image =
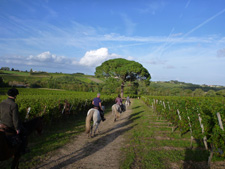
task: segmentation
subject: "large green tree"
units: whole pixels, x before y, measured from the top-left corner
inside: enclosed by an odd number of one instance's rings
[[[124,86],[126,81],[135,82],[133,81],[140,80],[145,81],[148,86],[149,86],[151,77],[147,69],[143,67],[140,63],[133,61],[128,60],[120,58],[116,58],[118,59],[113,59],[106,61],[96,68],[95,76],[100,77],[106,77],[117,78],[121,80],[122,81],[121,86],[121,97],[123,97],[124,90]]]

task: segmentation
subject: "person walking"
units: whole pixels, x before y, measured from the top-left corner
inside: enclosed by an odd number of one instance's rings
[[[16,98],[19,93],[19,91],[15,88],[11,88],[13,89],[9,89],[7,93],[8,95],[8,99],[4,100],[0,103],[0,129],[2,129],[5,133],[7,138],[13,142],[12,138],[16,138],[18,143],[19,142],[20,142],[20,152],[23,154],[27,153],[29,151],[27,148],[27,134],[26,130],[22,125],[21,120],[20,122],[18,107],[17,103],[15,103]],[[17,136],[15,137],[12,136]]]

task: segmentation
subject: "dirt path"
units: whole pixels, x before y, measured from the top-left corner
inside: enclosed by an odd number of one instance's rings
[[[121,148],[124,143],[124,138],[123,134],[131,128],[131,124],[129,118],[131,111],[128,107],[128,111],[122,113],[120,118],[117,122],[113,122],[113,117],[110,111],[110,113],[106,115],[106,121],[100,123],[99,127],[100,133],[93,138],[87,138],[87,134],[83,133],[80,135],[73,141],[67,145],[52,153],[51,157],[47,158],[41,165],[34,167],[37,169],[52,169],[67,168],[72,169],[72,168],[95,169],[106,169],[108,168],[113,169],[117,169],[119,168],[121,153]]]

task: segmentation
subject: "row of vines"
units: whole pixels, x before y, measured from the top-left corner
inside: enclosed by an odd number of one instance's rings
[[[164,117],[168,120],[175,126],[180,129],[181,135],[185,133],[190,132],[191,136],[191,139],[197,139],[201,141],[204,145],[206,149],[210,151],[209,162],[211,159],[213,154],[220,157],[225,158],[225,133],[224,129],[225,125],[225,102],[224,98],[216,98],[218,97],[211,98],[201,97],[197,98],[189,97],[154,97],[146,96],[141,98],[145,103],[153,107],[157,114]]]
[[[50,122],[53,120],[61,118],[64,114],[75,114],[86,113],[89,109],[93,107],[92,102],[93,98],[97,96],[97,93],[85,92],[79,92],[59,90],[36,89],[27,89],[21,88],[17,90],[19,90],[19,94],[16,99],[16,103],[18,104],[19,109],[20,117],[23,121],[31,119],[35,117],[45,115],[45,121]],[[111,106],[115,99],[115,95],[101,95],[102,105],[106,106]],[[1,89],[0,102],[7,98],[7,89]]]

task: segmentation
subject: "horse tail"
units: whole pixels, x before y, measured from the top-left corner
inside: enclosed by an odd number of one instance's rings
[[[93,116],[94,112],[94,110],[89,110],[88,114],[86,118],[86,131],[84,131],[88,134],[90,132],[91,126],[91,120]]]
[[[117,105],[115,103],[112,107],[112,114],[116,116],[117,114]]]
[[[112,107],[112,115],[114,112],[114,104]]]

